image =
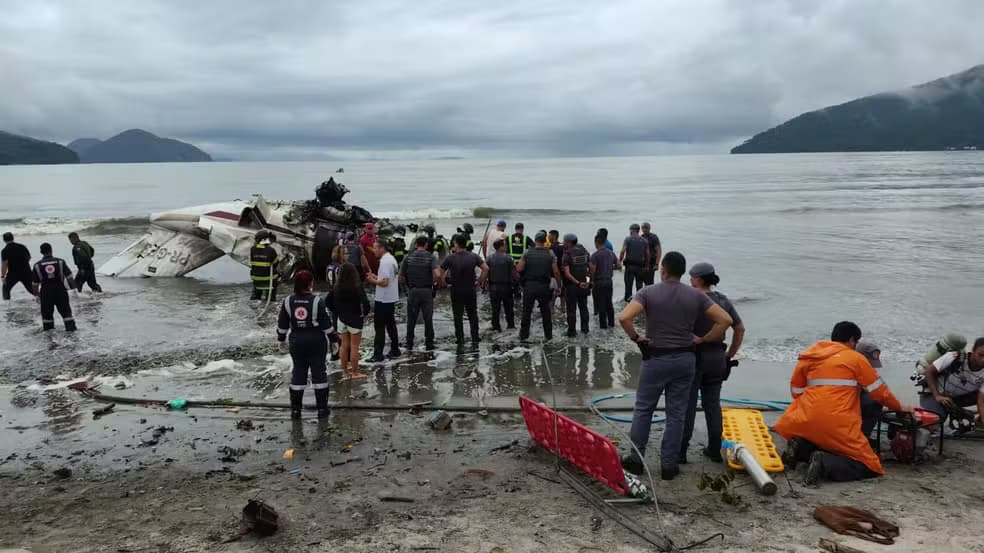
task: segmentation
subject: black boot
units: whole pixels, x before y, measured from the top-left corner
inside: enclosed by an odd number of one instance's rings
[[[314,391],[317,405],[317,419],[327,419],[330,415],[330,408],[328,404],[329,389],[317,389]]]
[[[290,390],[291,418],[294,419],[300,419],[302,415],[304,390]]]

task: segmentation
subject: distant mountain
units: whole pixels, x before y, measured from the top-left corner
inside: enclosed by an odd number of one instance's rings
[[[0,131],[0,165],[58,164],[73,163],[79,163],[79,157],[75,152],[59,144],[43,141],[28,137]]]
[[[93,138],[81,138],[73,141],[66,145],[68,148],[76,152],[81,157],[84,152],[94,146],[102,143],[101,140]]]
[[[900,91],[877,94],[801,115],[753,137],[744,143],[732,149],[731,153],[781,153],[804,152],[937,150],[956,149],[984,149],[984,64],[965,71]]]
[[[152,162],[194,162],[213,161],[209,154],[190,144],[169,138],[162,138],[141,129],[130,129],[99,143],[96,139],[79,139],[71,143],[77,146],[81,143],[81,148],[77,150],[83,163],[129,163]]]

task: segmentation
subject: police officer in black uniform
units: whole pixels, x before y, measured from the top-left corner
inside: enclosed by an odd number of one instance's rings
[[[506,239],[498,239],[493,242],[494,253],[487,258],[486,262],[489,267],[489,275],[487,283],[487,289],[489,293],[492,313],[492,330],[501,332],[500,310],[504,310],[507,329],[515,329],[513,286],[518,280],[515,261],[506,252]]]
[[[267,300],[269,295],[269,301],[276,299],[276,292],[279,276],[276,271],[276,266],[279,261],[279,255],[273,244],[276,239],[274,234],[267,230],[260,230],[255,236],[255,243],[250,252],[250,260],[251,278],[253,285],[252,300]]]
[[[454,252],[445,259],[440,268],[440,279],[442,280],[447,276],[451,288],[450,293],[458,354],[464,352],[464,339],[463,316],[467,314],[470,326],[470,335],[473,347],[476,348],[480,340],[477,307],[476,278],[476,269],[480,269],[481,273],[478,279],[479,285],[484,287],[488,272],[488,267],[482,258],[473,252],[466,251],[467,239],[462,235],[453,236]]]
[[[552,329],[551,306],[553,297],[550,287],[550,278],[554,279],[559,290],[561,283],[557,260],[554,255],[546,245],[547,233],[538,233],[535,238],[535,247],[523,254],[517,266],[517,271],[522,274],[523,286],[523,310],[519,338],[526,341],[530,334],[531,317],[534,304],[538,304],[542,319],[544,331],[544,338],[549,341],[552,337]]]
[[[584,247],[578,243],[578,239],[576,235],[569,233],[564,235],[564,255],[561,263],[563,275],[568,328],[567,337],[576,337],[576,311],[580,312],[581,331],[586,334],[589,330],[589,315],[587,301],[591,287],[588,276],[590,255]]]
[[[43,243],[40,247],[42,258],[33,268],[34,292],[40,299],[43,328],[46,331],[54,329],[54,310],[57,309],[64,322],[66,331],[72,332],[77,329],[72,312],[69,300],[68,290],[74,288],[72,274],[65,261],[52,255],[52,246],[48,243]]]
[[[425,346],[428,351],[435,349],[435,338],[433,322],[433,311],[434,305],[433,290],[439,279],[439,274],[436,261],[432,253],[427,251],[428,241],[427,236],[418,236],[415,243],[415,250],[410,253],[400,267],[400,280],[408,287],[407,300],[407,316],[406,349],[412,351],[416,324],[419,315],[423,316],[425,331]]]
[[[286,298],[282,303],[278,319],[278,341],[282,343],[289,339],[289,349],[293,362],[293,367],[290,386],[291,419],[301,418],[304,391],[307,387],[309,371],[317,405],[319,419],[327,418],[330,414],[328,403],[329,388],[326,363],[329,347],[329,342],[338,343],[339,339],[331,322],[331,318],[323,298],[313,293],[314,277],[310,271],[302,270],[295,275],[294,283],[295,293]]]

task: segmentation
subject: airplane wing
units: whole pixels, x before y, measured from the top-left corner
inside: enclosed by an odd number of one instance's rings
[[[152,224],[148,233],[102,265],[97,272],[103,275],[117,277],[135,277],[140,276],[153,277],[180,277],[224,255],[223,251],[206,240],[190,234],[180,233],[157,226]]]

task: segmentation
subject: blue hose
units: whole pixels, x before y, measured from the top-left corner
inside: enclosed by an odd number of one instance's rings
[[[790,405],[791,401],[773,400],[758,400],[742,398],[721,398],[721,402],[728,404],[749,407],[754,407],[766,410],[783,411]],[[622,399],[636,396],[635,393],[625,393],[597,396],[589,400],[589,404],[594,405],[615,399]],[[632,423],[632,419],[629,417],[599,413],[603,418],[612,422]],[[653,414],[652,423],[658,423],[665,422],[665,417]]]

